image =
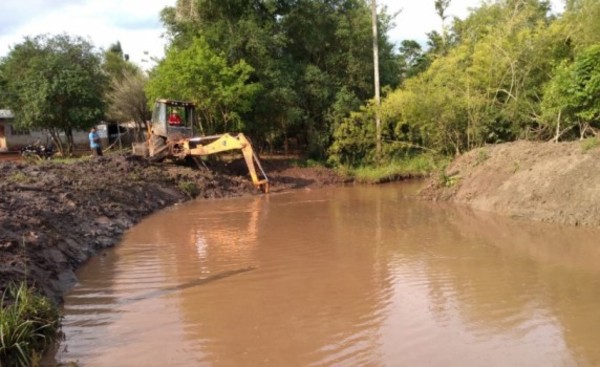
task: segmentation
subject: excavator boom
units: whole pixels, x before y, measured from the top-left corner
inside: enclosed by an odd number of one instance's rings
[[[254,185],[262,189],[266,194],[269,190],[269,181],[248,139],[241,133],[234,135],[228,133],[224,134],[204,137],[199,137],[187,139],[184,143],[184,152],[192,157],[197,156],[205,156],[209,155],[237,149],[241,150],[243,155]],[[263,179],[259,179],[256,169],[258,167],[262,175]],[[204,145],[201,143],[211,141]]]

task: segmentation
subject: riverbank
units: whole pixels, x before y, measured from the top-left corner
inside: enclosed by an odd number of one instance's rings
[[[478,210],[493,212],[503,215],[555,223],[600,227],[600,144],[596,138],[582,141],[559,143],[538,143],[522,141],[485,147],[473,150],[455,159],[441,175],[431,178],[421,195],[426,198],[436,200],[447,200],[466,205]]]
[[[0,287],[2,291],[11,282],[26,281],[55,302],[60,304],[63,294],[76,283],[75,270],[89,258],[116,244],[124,232],[146,216],[160,209],[195,198],[218,198],[262,194],[250,183],[245,165],[237,161],[208,170],[167,163],[153,164],[134,156],[116,154],[94,159],[75,160],[69,163],[50,161],[38,164],[30,164],[23,162],[0,162]],[[269,175],[272,192],[344,183],[346,179],[323,167],[303,168],[294,166],[291,161],[280,159],[263,160],[263,166]]]
[[[153,164],[133,156],[112,155],[93,160],[85,159],[68,163],[51,161],[38,164],[19,162],[0,162],[0,290],[11,282],[27,281],[55,302],[60,303],[62,296],[76,281],[74,271],[90,257],[117,243],[124,232],[144,217],[160,209],[198,197],[215,198],[261,194],[246,177],[246,168],[242,161],[216,167],[212,170],[193,168],[169,163]],[[447,167],[443,174],[432,177],[420,195],[435,200],[448,200],[508,216],[576,225],[600,226],[600,147],[588,142],[548,143],[516,142],[477,149],[460,156]],[[270,178],[272,192],[339,184],[349,181],[332,170],[321,167],[301,167],[286,159],[267,159],[262,163]]]

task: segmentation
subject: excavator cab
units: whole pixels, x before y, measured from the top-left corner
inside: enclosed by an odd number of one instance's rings
[[[150,159],[154,161],[160,161],[166,158],[182,159],[190,157],[196,160],[203,156],[234,150],[240,150],[244,158],[254,185],[259,188],[265,193],[269,191],[269,181],[250,142],[242,133],[234,134],[229,133],[207,136],[200,135],[201,126],[196,119],[195,105],[191,102],[180,101],[165,99],[158,99],[155,104],[148,134],[147,146]],[[260,171],[261,178],[257,172],[256,167]]]
[[[195,112],[195,105],[190,102],[162,99],[156,100],[151,120],[151,131],[155,134],[167,137],[174,134],[186,137],[193,137],[197,128]]]

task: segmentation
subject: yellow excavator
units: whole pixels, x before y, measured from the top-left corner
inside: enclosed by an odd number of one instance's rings
[[[167,99],[158,99],[155,104],[150,124],[148,128],[147,151],[149,158],[154,161],[161,161],[167,158],[178,159],[184,159],[190,157],[197,160],[201,157],[232,150],[240,150],[244,158],[254,185],[266,193],[269,191],[269,181],[249,141],[242,133],[234,134],[229,133],[206,136],[199,135],[197,130],[201,126],[196,123],[196,113],[194,103]],[[257,166],[262,176],[260,179],[257,173],[256,168]]]

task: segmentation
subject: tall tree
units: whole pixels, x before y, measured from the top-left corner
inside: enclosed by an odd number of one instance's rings
[[[128,55],[124,54],[120,42],[117,42],[109,46],[109,47],[104,53],[102,67],[106,74],[112,79],[120,80],[124,77],[126,73],[131,74],[136,72],[138,68],[129,61]]]
[[[42,35],[32,38],[26,37],[23,43],[16,45],[2,61],[0,67],[4,82],[6,103],[14,111],[16,124],[22,127],[48,130],[58,148],[63,152],[70,152],[74,149],[72,129],[86,130],[100,121],[104,114],[105,106],[103,99],[103,94],[108,82],[101,69],[101,57],[90,43],[81,38],[64,35],[50,36]],[[61,140],[61,133],[65,135],[65,140]]]
[[[556,142],[565,133],[572,129],[579,132],[578,137],[583,138],[589,131],[597,133],[597,129],[600,128],[600,45],[594,45],[581,52],[573,62],[564,61],[558,68],[553,78],[546,87],[542,105],[546,123],[554,128]]]
[[[377,21],[377,5],[376,0],[371,0],[372,12],[373,45],[374,71],[374,76],[375,104],[378,108],[381,104],[380,95],[380,89],[379,66],[378,32]],[[376,154],[379,160],[381,156],[381,121],[377,110],[375,114],[376,126]]]
[[[563,27],[564,37],[574,44],[577,49],[584,49],[595,44],[600,43],[600,22],[597,21],[600,19],[600,2],[593,0],[566,0],[566,9],[564,14],[560,21]]]
[[[137,139],[142,139],[147,128],[146,122],[150,117],[150,112],[148,106],[148,100],[145,91],[148,78],[144,73],[139,70],[133,72],[127,71],[120,80],[115,78],[112,79],[110,87],[106,95],[106,99],[108,104],[107,118],[114,121],[131,121],[135,122],[135,131]]]
[[[399,52],[401,63],[401,76],[403,80],[413,77],[426,70],[430,63],[430,61],[419,43],[413,40],[403,40],[400,45]]]
[[[446,23],[447,15],[447,10],[450,4],[451,0],[434,0],[434,6],[436,10],[437,15],[439,16],[442,23],[442,43],[445,49],[447,42],[447,27]]]
[[[145,93],[145,87],[148,79],[143,71],[136,65],[129,61],[128,55],[124,53],[120,42],[118,41],[108,48],[103,54],[102,68],[104,72],[109,80],[108,88],[106,90],[105,99],[107,106],[107,112],[106,117],[107,121],[112,123],[129,122],[134,122],[136,139],[142,140],[146,127],[146,121],[150,118],[150,114],[147,97]]]
[[[243,60],[254,69],[249,81],[260,83],[263,88],[253,105],[242,117],[246,121],[245,125],[257,140],[282,145],[291,137],[307,147],[313,155],[323,155],[331,140],[332,116],[340,116],[331,112],[337,96],[343,89],[363,100],[372,98],[373,75],[371,24],[370,8],[365,0],[224,0],[220,1],[198,0],[180,0],[175,8],[166,8],[162,14],[173,48],[183,49],[189,47],[197,35],[202,35],[213,50],[221,52],[230,66]],[[381,75],[382,84],[396,86],[399,80],[398,58],[393,54],[393,46],[387,39],[386,34],[392,19],[381,12],[378,16]]]

